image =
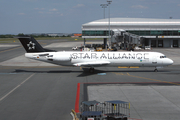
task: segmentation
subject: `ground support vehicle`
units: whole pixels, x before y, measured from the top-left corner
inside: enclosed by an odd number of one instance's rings
[[[85,101],[81,103],[81,111],[80,120],[87,120],[91,118],[94,119],[99,120],[103,120],[102,110],[101,103],[97,101]]]
[[[133,49],[137,50],[141,50],[141,48],[137,46]]]
[[[104,102],[105,108],[103,112],[104,116],[106,116],[107,120],[127,120],[128,118],[129,116],[130,118],[130,103],[118,100],[113,100],[115,101],[106,101]]]
[[[145,50],[151,50],[151,47],[149,46],[145,46]]]
[[[78,49],[77,45],[76,47],[73,47],[72,50],[77,50]]]
[[[81,111],[80,120],[87,120],[92,118],[94,120],[127,120],[130,116],[130,103],[123,101],[118,100],[114,100],[112,101],[106,101],[103,103],[101,103],[97,101],[85,101],[81,103]]]
[[[102,51],[102,47],[98,47],[97,46],[96,51]]]

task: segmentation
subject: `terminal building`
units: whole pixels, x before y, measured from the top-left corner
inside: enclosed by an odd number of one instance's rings
[[[180,19],[158,19],[138,18],[111,18],[110,21],[110,39],[108,39],[109,37],[109,20],[108,18],[106,19],[102,19],[90,22],[82,25],[82,38],[86,39],[87,38],[103,38],[104,40],[104,44],[110,44],[108,45],[112,46],[115,44],[119,46],[123,46],[123,47],[127,48],[133,45],[138,46],[142,46],[142,47],[146,46],[157,47],[164,47],[168,48],[173,47],[177,48],[180,47]],[[106,41],[111,40],[108,42]]]

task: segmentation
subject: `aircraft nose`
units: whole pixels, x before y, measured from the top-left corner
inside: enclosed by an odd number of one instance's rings
[[[167,63],[168,65],[172,65],[173,64],[173,60],[172,60],[168,58]]]
[[[166,59],[165,59],[164,63],[163,61],[164,65],[172,65],[173,64],[173,60],[172,60],[168,58]]]
[[[169,59],[170,66],[171,65],[174,63],[173,60]]]

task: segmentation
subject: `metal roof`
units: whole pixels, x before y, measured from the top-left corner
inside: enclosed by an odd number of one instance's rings
[[[180,25],[180,19],[158,19],[142,18],[110,18],[110,24],[113,25]],[[88,23],[83,24],[83,26],[100,25],[107,25],[109,24],[109,20],[107,17],[106,19],[102,19],[93,21]]]
[[[159,19],[141,18],[111,18],[110,21],[110,29],[116,29],[133,30],[169,30],[167,29],[176,30],[180,30],[180,19]],[[86,23],[82,25],[82,30],[108,30],[109,28],[109,22],[107,17],[106,19],[102,19],[93,21],[88,23]]]

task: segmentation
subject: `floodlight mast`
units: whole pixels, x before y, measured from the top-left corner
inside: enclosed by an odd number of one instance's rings
[[[110,5],[112,1],[113,0],[107,0],[109,8],[109,47],[111,50],[111,45],[110,32]]]
[[[105,8],[107,8],[108,4],[101,4],[100,7],[101,5],[103,9],[104,7],[104,20],[105,18]]]

